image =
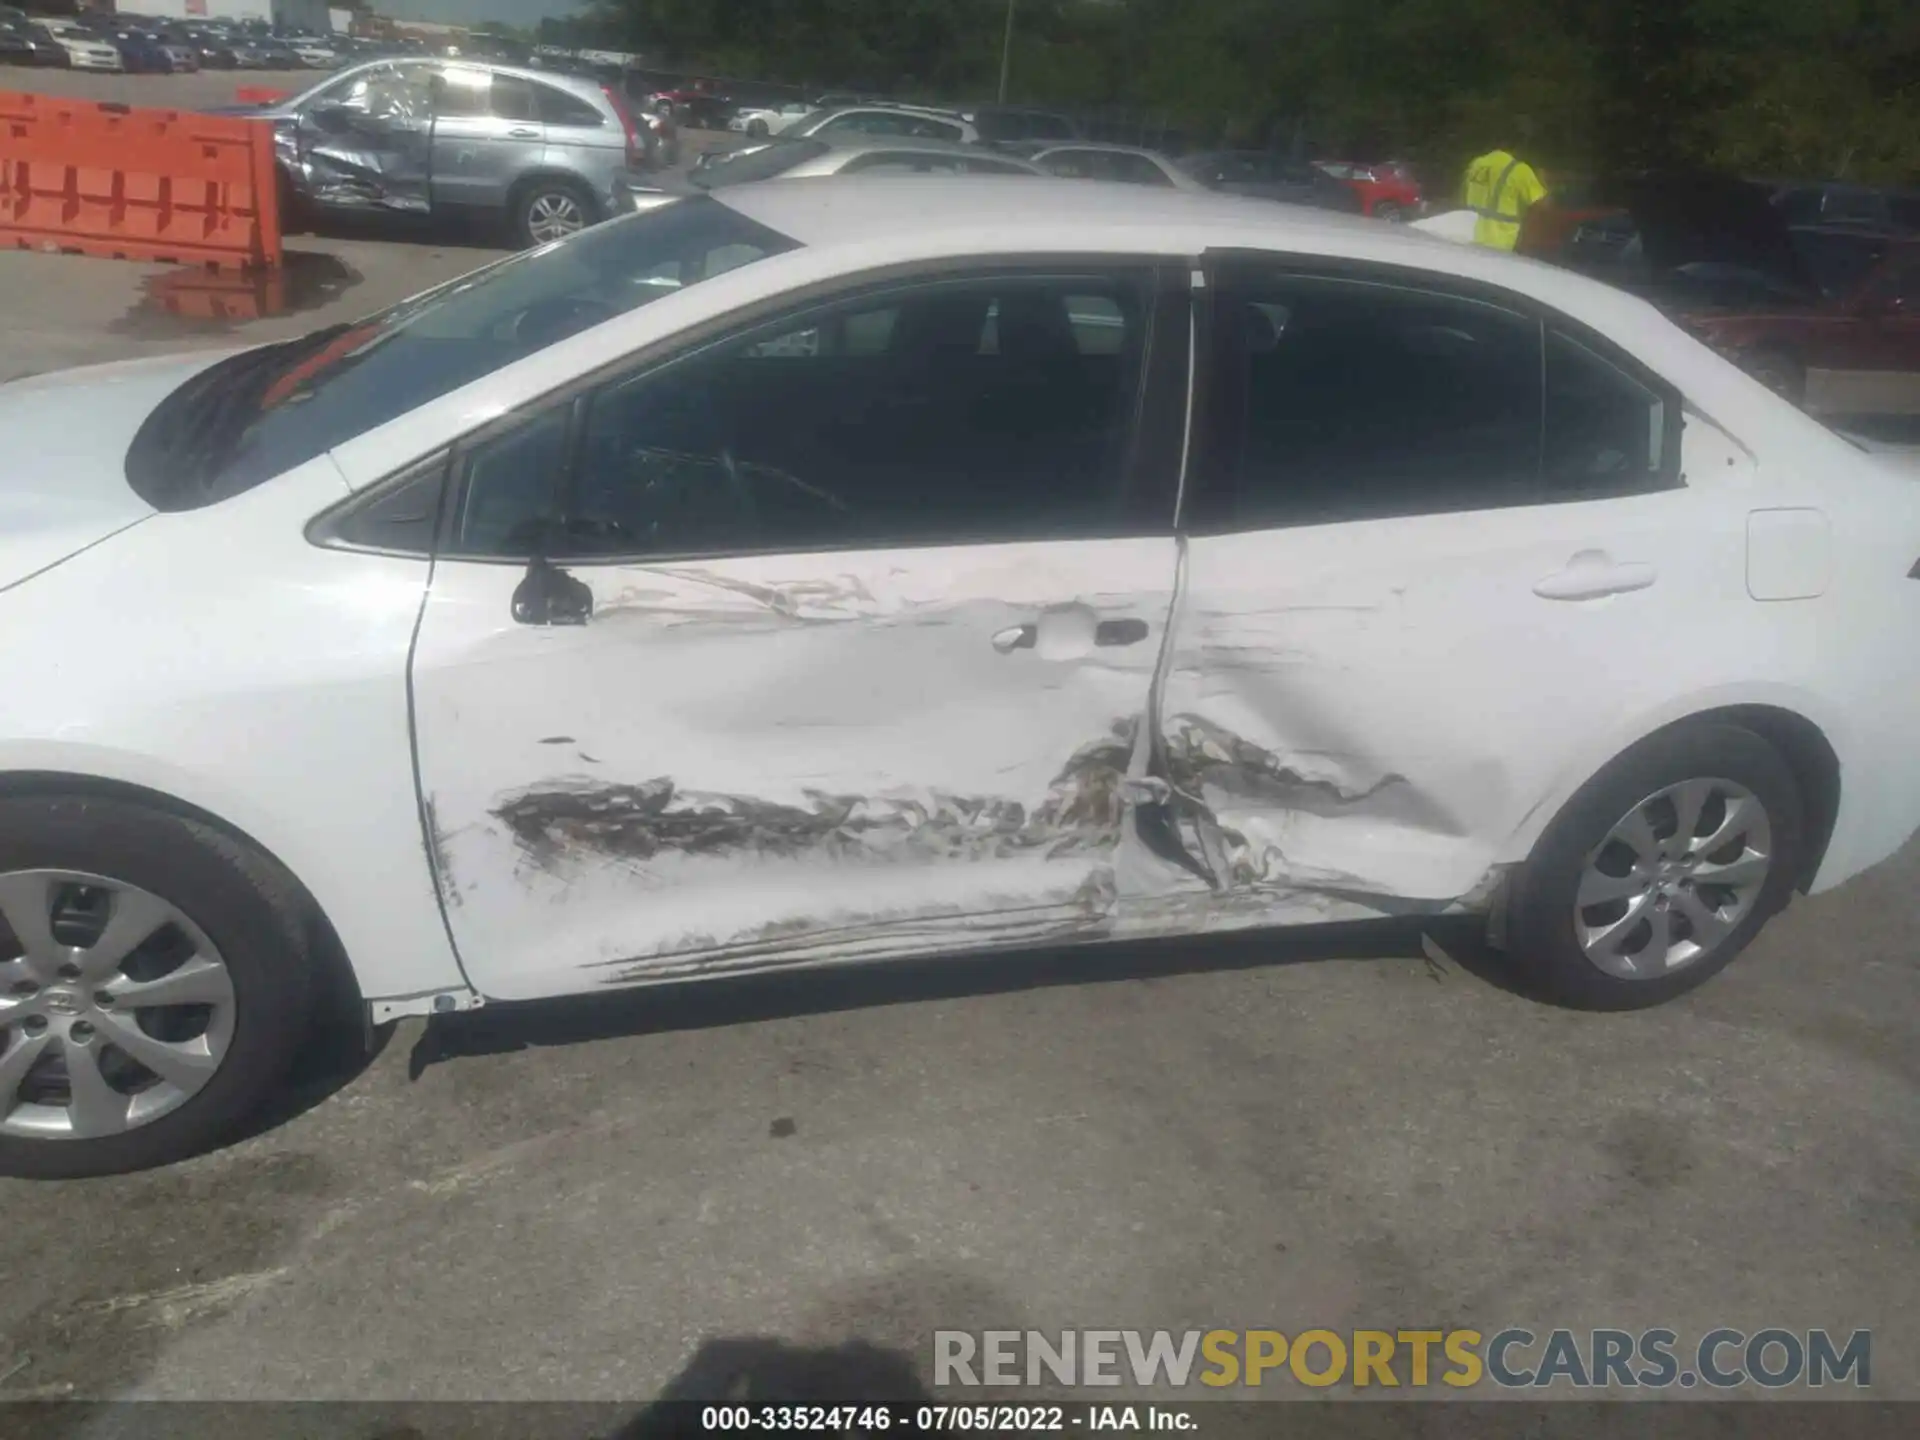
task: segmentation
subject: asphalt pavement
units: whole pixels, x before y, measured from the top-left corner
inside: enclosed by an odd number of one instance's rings
[[[648,1399],[675,1378],[706,1341],[763,1336],[811,1347],[863,1340],[927,1372],[934,1329],[1572,1327],[1872,1330],[1873,1395],[1920,1400],[1920,998],[1913,941],[1920,912],[1920,845],[1876,872],[1790,909],[1738,963],[1696,996],[1646,1014],[1589,1017],[1516,995],[1468,933],[1396,927],[1079,951],[722,984],[403,1026],[364,1064],[336,1045],[308,1057],[299,1092],[254,1138],[167,1171],[93,1182],[0,1185],[0,1397]],[[0,254],[0,376],[189,345],[245,343],[373,309],[490,257],[482,240],[328,235],[296,240],[322,287],[269,320],[186,321],[152,296],[169,268],[47,255]]]

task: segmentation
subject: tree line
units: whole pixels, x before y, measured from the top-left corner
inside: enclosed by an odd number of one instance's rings
[[[1502,142],[1561,172],[1702,166],[1746,172],[1920,185],[1920,4],[1912,0],[1015,0],[1010,101],[1155,115],[1202,143],[1267,144],[1303,135],[1321,151],[1365,158],[1403,157],[1450,169],[1478,150]],[[574,41],[640,51],[657,63],[729,77],[947,99],[992,99],[998,83],[1007,0],[595,0],[566,30]]]

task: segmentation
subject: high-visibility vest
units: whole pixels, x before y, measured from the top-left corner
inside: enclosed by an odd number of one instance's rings
[[[1505,250],[1514,250],[1519,234],[1520,219],[1526,208],[1543,197],[1547,192],[1532,167],[1504,150],[1494,150],[1472,160],[1466,170],[1463,202],[1477,215],[1474,243]]]

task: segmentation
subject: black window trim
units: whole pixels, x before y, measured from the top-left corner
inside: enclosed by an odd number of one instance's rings
[[[410,461],[314,519],[307,527],[308,540],[323,547],[465,563],[525,567],[528,557],[464,554],[452,548],[453,525],[465,504],[466,454],[558,406],[572,406],[566,449],[574,451],[585,416],[584,399],[605,386],[660,370],[791,316],[836,306],[863,293],[891,290],[920,281],[1138,271],[1149,272],[1148,325],[1133,410],[1134,429],[1124,456],[1127,486],[1141,503],[1158,498],[1160,518],[1151,526],[1117,527],[1103,538],[1173,534],[1189,429],[1190,277],[1194,261],[1165,253],[1065,251],[946,257],[879,267],[787,290],[702,321],[576,377],[457,438],[434,455]],[[432,552],[353,544],[342,538],[356,513],[419,477],[418,470],[443,458],[447,469]],[[550,557],[572,568],[594,565],[647,565],[719,557],[873,549],[921,549],[969,543],[955,539],[874,545],[713,551],[625,556]],[[1154,396],[1176,380],[1174,394]],[[565,497],[555,489],[556,511]]]
[[[1244,524],[1205,510],[1219,503],[1219,486],[1210,473],[1219,436],[1213,435],[1214,348],[1218,331],[1213,312],[1220,296],[1231,291],[1238,273],[1358,283],[1479,303],[1536,323],[1542,399],[1538,465],[1543,466],[1546,440],[1545,373],[1548,332],[1557,332],[1661,398],[1665,406],[1662,462],[1657,476],[1618,490],[1572,495],[1539,494],[1532,504],[1497,507],[1515,509],[1630,498],[1687,488],[1681,465],[1682,436],[1689,407],[1683,392],[1613,341],[1547,303],[1497,285],[1418,267],[1349,257],[1227,247],[1208,249],[1199,261],[1206,280],[1196,297],[1193,417],[1176,526],[1181,537],[1201,537],[1354,522],[1314,521]],[[1466,512],[1440,509],[1380,518],[1379,524]]]

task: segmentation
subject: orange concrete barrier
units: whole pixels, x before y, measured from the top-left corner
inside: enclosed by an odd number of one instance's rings
[[[281,88],[253,85],[243,85],[236,88],[235,95],[235,103],[269,105],[288,98],[291,92]]]
[[[266,121],[0,91],[0,247],[75,252],[120,258],[179,261],[233,267],[278,266],[282,245],[272,126]]]

